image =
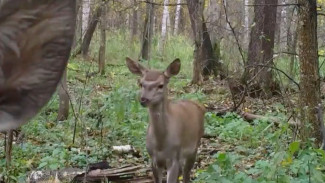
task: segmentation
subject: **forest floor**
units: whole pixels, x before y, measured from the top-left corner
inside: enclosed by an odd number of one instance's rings
[[[123,61],[117,65],[108,65],[106,74],[102,76],[95,74],[97,68],[95,63],[82,63],[78,61],[71,61],[68,66],[68,82],[71,105],[69,120],[59,122],[56,120],[58,108],[58,98],[56,94],[49,103],[36,118],[21,128],[21,135],[13,148],[13,160],[11,169],[5,169],[4,146],[0,146],[0,170],[3,176],[15,181],[24,182],[28,173],[33,170],[45,171],[63,169],[69,167],[79,168],[85,170],[87,165],[105,160],[109,163],[110,167],[122,167],[128,165],[144,165],[148,167],[150,160],[145,149],[145,136],[148,117],[147,110],[141,106],[137,100],[137,77],[129,73]],[[295,93],[283,95],[267,100],[246,98],[239,111],[267,117],[259,119],[247,121],[238,113],[230,112],[219,115],[220,110],[229,108],[233,106],[229,89],[225,81],[210,79],[201,86],[190,86],[190,73],[191,62],[184,63],[180,74],[170,80],[170,99],[189,99],[201,102],[209,109],[205,117],[205,136],[202,141],[193,175],[195,182],[249,183],[262,182],[324,182],[325,155],[323,151],[311,147],[300,148],[300,142],[294,138],[295,130],[288,122],[291,115],[295,110],[294,104],[298,101]],[[135,148],[137,153],[117,153],[113,151],[113,146],[122,146],[129,145]],[[152,62],[150,66],[162,69],[169,63],[165,62]],[[0,144],[4,144],[4,136],[0,135]]]

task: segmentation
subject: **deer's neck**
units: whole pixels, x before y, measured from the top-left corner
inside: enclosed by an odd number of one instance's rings
[[[150,106],[149,108],[150,124],[153,131],[153,135],[154,135],[156,139],[160,139],[160,142],[163,143],[163,140],[167,134],[167,116],[169,101],[166,96],[162,102],[153,106]]]

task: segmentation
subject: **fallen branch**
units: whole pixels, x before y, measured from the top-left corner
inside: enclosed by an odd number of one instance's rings
[[[117,182],[129,182],[133,183],[142,182],[153,182],[149,172],[151,172],[150,168],[145,167],[141,165],[133,166],[129,165],[118,168],[102,169],[92,170],[87,173],[84,173],[75,177],[72,182],[85,182],[104,181],[102,180]]]
[[[271,117],[260,115],[250,113],[241,111],[239,110],[235,111],[231,108],[221,107],[217,108],[213,108],[211,107],[206,109],[210,112],[212,112],[218,116],[223,116],[229,112],[234,112],[236,113],[244,119],[245,121],[250,122],[254,121],[255,120],[261,120],[268,121],[268,122],[276,124],[277,126],[282,123],[282,120],[278,118],[274,117]],[[289,118],[287,122],[291,125],[289,126],[299,126],[301,122],[297,121],[292,120],[294,119]],[[207,134],[202,137],[206,138],[214,138],[214,136],[208,135]]]

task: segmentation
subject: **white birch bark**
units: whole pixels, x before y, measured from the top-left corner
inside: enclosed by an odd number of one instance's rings
[[[249,4],[249,0],[244,0],[244,8],[245,12],[244,19],[245,25],[244,23],[245,29],[244,27],[245,33],[244,39],[245,45],[247,45],[248,47],[249,41],[249,33],[250,35],[249,27],[250,29],[249,20],[249,7],[247,5]]]
[[[159,50],[162,54],[163,50],[163,49],[166,39],[167,33],[167,29],[169,13],[168,6],[165,5],[169,3],[169,0],[164,0],[164,6],[162,20],[161,37],[161,41],[159,45]]]
[[[177,35],[178,33],[178,31],[180,19],[181,5],[180,6],[181,0],[177,0],[177,4],[178,4],[176,7],[175,18],[174,31],[174,35]]]
[[[90,12],[90,0],[83,0],[82,3],[82,36],[84,35],[88,27]]]
[[[280,48],[281,50],[285,48],[287,44],[286,41],[286,36],[287,20],[287,7],[283,6],[281,10],[281,14],[280,31]],[[288,2],[288,0],[282,0],[282,4],[284,4]]]
[[[225,23],[226,25],[225,26],[228,31],[230,30],[230,26],[226,20]],[[227,0],[224,0],[223,2],[225,7],[228,8],[228,4]],[[229,15],[227,15],[228,17],[229,18]],[[226,16],[226,15],[225,14],[225,16]],[[231,20],[229,20],[229,21],[230,21]]]

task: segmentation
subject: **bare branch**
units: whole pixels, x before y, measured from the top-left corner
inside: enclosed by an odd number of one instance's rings
[[[285,54],[298,56],[298,54],[294,52],[290,52],[285,51],[281,52],[273,53],[275,54]]]
[[[223,1],[223,6],[224,8],[226,21],[231,29],[232,32],[236,41],[238,49],[242,58],[243,63],[245,64],[245,59],[243,53],[243,51],[241,47],[237,36],[234,29],[229,20],[228,17],[227,9],[225,4],[224,0]]]
[[[290,4],[249,4],[244,6],[298,6],[300,5],[296,3],[292,3]]]
[[[167,4],[161,3],[150,2],[149,0],[144,0],[146,1],[137,1],[140,2],[150,4],[158,6],[175,6],[182,5],[186,6],[188,4],[186,3],[171,3]]]
[[[257,64],[253,65],[249,65],[245,67],[264,67],[273,69],[278,71],[285,75],[288,79],[292,81],[298,88],[300,91],[300,85],[292,78],[286,73],[282,70],[276,67],[266,65],[260,64]]]
[[[319,12],[316,14],[319,16],[325,16],[325,13]]]

